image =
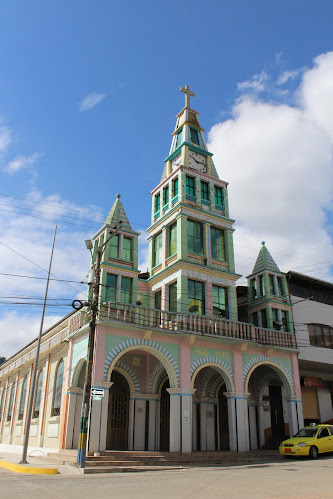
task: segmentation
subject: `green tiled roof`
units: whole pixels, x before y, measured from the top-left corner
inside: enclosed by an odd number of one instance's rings
[[[123,221],[122,222],[121,227],[126,230],[133,231],[121,201],[120,200],[120,194],[118,194],[116,200],[113,205],[105,222],[105,225],[118,225],[119,220]]]
[[[262,242],[262,245],[260,250],[254,267],[252,272],[253,274],[261,272],[265,270],[270,270],[276,272],[280,272],[280,270],[269,252],[265,246],[265,242]]]

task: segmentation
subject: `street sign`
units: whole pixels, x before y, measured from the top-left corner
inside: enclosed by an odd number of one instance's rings
[[[104,389],[92,388],[91,393],[93,397],[96,396],[100,397],[104,397]]]
[[[101,401],[102,399],[102,397],[100,396],[93,396],[92,398],[93,400],[97,400]]]

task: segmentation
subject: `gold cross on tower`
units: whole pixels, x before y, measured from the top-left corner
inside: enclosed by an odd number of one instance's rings
[[[185,107],[190,107],[190,96],[193,97],[195,96],[195,93],[191,91],[189,85],[185,85],[185,88],[181,87],[180,86],[180,91],[184,92],[185,94]]]

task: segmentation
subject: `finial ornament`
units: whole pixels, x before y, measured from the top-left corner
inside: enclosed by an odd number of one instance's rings
[[[117,196],[117,199],[120,199],[121,195],[119,194],[117,194],[116,198]]]
[[[185,92],[185,107],[190,107],[190,96],[193,97],[195,96],[195,93],[191,91],[189,85],[185,85],[185,88],[181,87],[180,88],[180,92],[181,90],[184,94]]]
[[[264,247],[265,245],[265,241],[262,241],[261,243]]]

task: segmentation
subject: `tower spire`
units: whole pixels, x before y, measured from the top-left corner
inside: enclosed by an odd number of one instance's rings
[[[185,88],[181,87],[180,88],[180,92],[181,90],[184,94],[185,92],[185,107],[191,108],[190,107],[190,96],[193,97],[195,96],[195,93],[191,91],[189,85],[185,85]]]

